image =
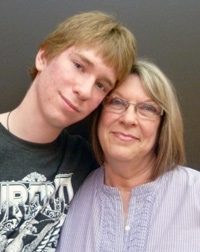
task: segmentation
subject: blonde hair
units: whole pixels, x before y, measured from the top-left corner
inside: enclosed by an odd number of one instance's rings
[[[131,67],[135,59],[136,49],[136,44],[135,39],[132,33],[115,19],[115,17],[102,12],[96,11],[87,12],[75,15],[69,18],[59,25],[56,30],[49,35],[40,46],[40,48],[44,48],[46,57],[48,61],[49,61],[64,50],[72,46],[89,49],[93,48],[102,59],[107,65],[115,67],[118,81],[119,82],[124,79],[126,75],[130,72]],[[32,80],[36,77],[37,73],[37,69],[35,68],[30,69],[30,73]]]
[[[139,76],[142,81],[145,89],[154,101],[160,105],[164,109],[164,114],[162,117],[160,126],[158,134],[157,142],[155,148],[155,161],[154,172],[152,175],[152,179],[167,171],[173,170],[177,165],[184,164],[185,160],[185,153],[183,131],[183,123],[182,116],[180,110],[176,93],[174,88],[170,81],[160,69],[154,64],[145,60],[137,60],[133,66],[130,74],[135,74]],[[97,130],[98,125],[101,112],[103,106],[100,106],[94,113],[93,117],[92,132],[92,143],[95,155],[99,163],[103,165],[104,159],[103,152],[98,139]]]

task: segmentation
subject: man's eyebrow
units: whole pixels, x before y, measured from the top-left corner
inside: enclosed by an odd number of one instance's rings
[[[91,62],[88,58],[83,55],[78,53],[74,53],[74,55],[80,57],[80,59],[86,63],[86,64],[94,66],[93,62]]]

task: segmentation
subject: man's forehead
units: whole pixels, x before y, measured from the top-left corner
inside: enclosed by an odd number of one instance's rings
[[[105,60],[98,47],[78,46],[74,46],[70,48],[73,54],[74,55],[78,57],[83,61],[90,66],[98,68],[96,67],[110,68],[108,69],[104,69],[105,71],[103,75],[107,79],[111,82],[115,84],[117,81],[118,77],[116,68],[110,63],[110,64]]]

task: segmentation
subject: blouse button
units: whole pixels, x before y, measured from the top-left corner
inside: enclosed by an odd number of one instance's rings
[[[126,225],[125,228],[126,231],[129,231],[130,230],[130,226],[128,225]]]

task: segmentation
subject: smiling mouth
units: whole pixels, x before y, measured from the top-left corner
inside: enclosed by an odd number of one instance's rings
[[[77,106],[73,105],[70,101],[61,94],[60,95],[61,97],[68,106],[69,107],[73,110],[77,112],[81,112],[80,111]]]
[[[130,134],[126,134],[121,132],[112,132],[117,138],[123,141],[124,141],[130,142],[135,141],[140,139]]]

